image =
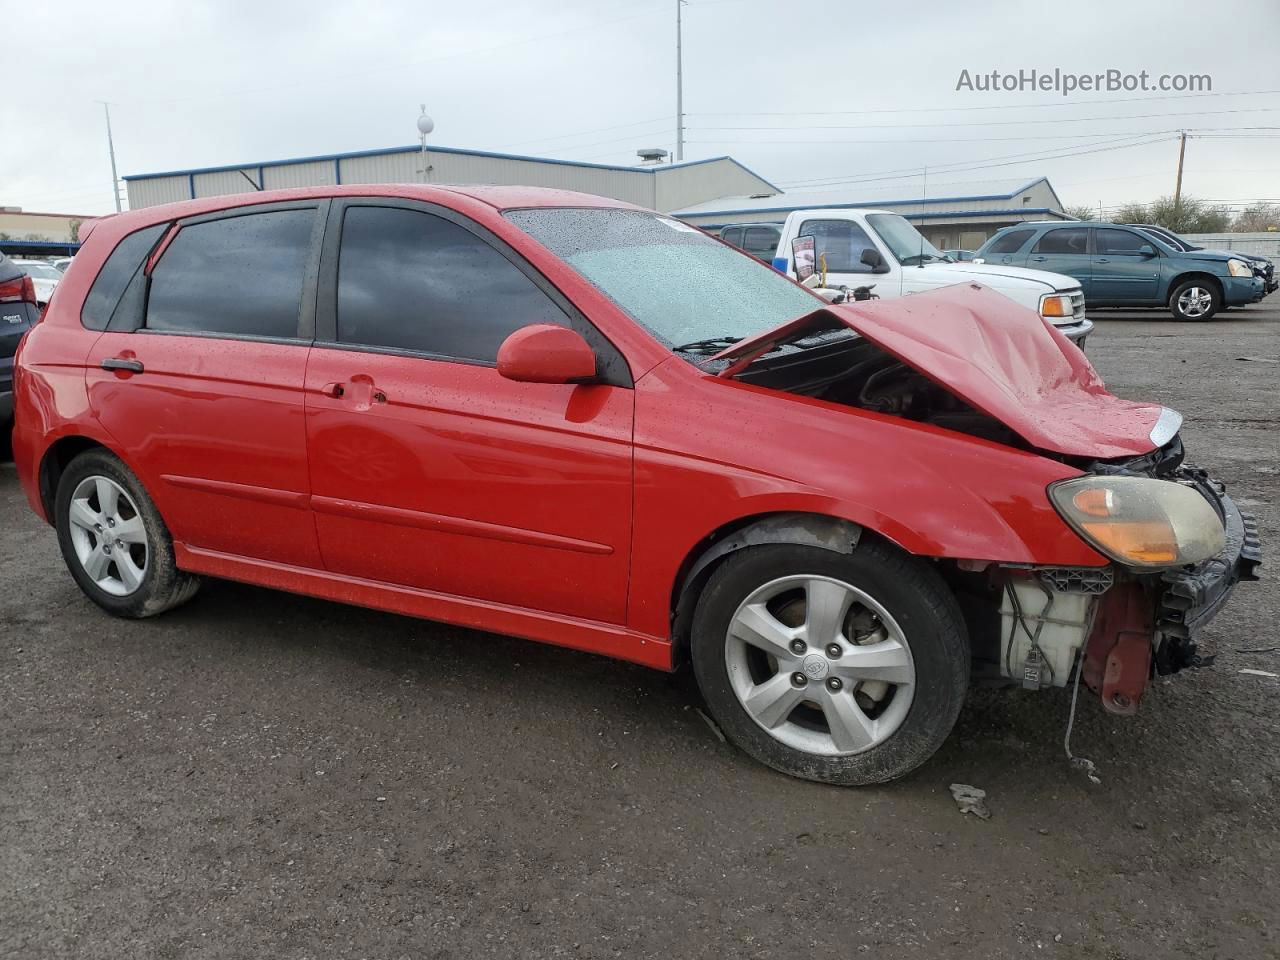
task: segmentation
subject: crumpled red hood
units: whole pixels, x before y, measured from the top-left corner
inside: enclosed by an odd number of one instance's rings
[[[1144,454],[1155,448],[1151,434],[1164,408],[1158,404],[1130,402],[1111,395],[1082,352],[1032,311],[980,284],[959,284],[901,298],[825,307],[728,349],[712,360],[733,360],[719,375],[731,377],[778,342],[796,339],[804,331],[846,325],[982,412],[1007,425],[1034,447],[1064,454],[1104,459]]]

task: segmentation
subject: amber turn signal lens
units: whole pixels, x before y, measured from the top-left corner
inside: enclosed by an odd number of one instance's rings
[[[1057,318],[1069,317],[1073,315],[1072,306],[1069,298],[1065,296],[1046,296],[1042,302],[1041,311],[1041,316]]]
[[[1152,522],[1146,523],[1107,522],[1101,523],[1083,522],[1080,527],[1100,546],[1109,553],[1143,565],[1175,565],[1178,559],[1177,544],[1173,528],[1167,523]]]

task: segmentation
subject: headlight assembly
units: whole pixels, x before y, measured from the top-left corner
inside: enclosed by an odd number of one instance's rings
[[[1164,568],[1198,563],[1221,552],[1226,541],[1222,522],[1214,508],[1194,489],[1174,482],[1138,477],[1100,477],[1090,476],[1060,482],[1049,486],[1049,496],[1058,512],[1087,542],[1112,559],[1131,567]]]
[[[1233,259],[1229,259],[1227,263],[1229,274],[1234,277],[1253,277],[1253,270],[1251,265],[1243,260]]]

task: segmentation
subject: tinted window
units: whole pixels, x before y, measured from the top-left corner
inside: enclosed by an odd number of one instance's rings
[[[994,239],[986,252],[990,255],[1011,254],[1019,250],[1034,231],[1029,229],[1015,230]]]
[[[1098,254],[1136,255],[1143,246],[1154,248],[1154,244],[1147,239],[1133,232],[1118,229],[1098,228],[1095,236],[1096,250]]]
[[[815,256],[819,257],[825,254],[827,269],[832,272],[843,273],[870,273],[872,268],[860,261],[864,249],[876,249],[874,244],[859,224],[845,220],[807,220],[800,226],[799,235],[804,236],[809,235],[815,237]]]
[[[299,309],[316,211],[308,209],[250,214],[185,226],[177,233],[152,271],[146,318],[147,329],[290,338],[298,335]]]
[[[337,332],[341,342],[395,348],[460,359],[495,361],[500,344],[513,331],[532,324],[568,325],[566,315],[523,273],[485,241],[447,219],[414,210],[380,207],[352,207],[345,212],[338,272]]]
[[[167,224],[159,224],[128,235],[114,249],[96,278],[82,307],[81,319],[82,325],[89,329],[104,330],[124,290],[166,228]]]
[[[721,238],[727,243],[739,248],[743,247],[743,228],[738,227],[724,229],[721,233]]]
[[[746,229],[745,233],[744,250],[761,259],[770,260],[774,257],[780,236],[780,231],[773,227],[751,227]]]
[[[1068,228],[1051,230],[1044,234],[1034,248],[1033,253],[1064,254],[1072,254],[1085,255],[1087,251],[1087,228]]]

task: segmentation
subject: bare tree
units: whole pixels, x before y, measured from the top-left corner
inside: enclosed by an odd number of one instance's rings
[[[1232,231],[1237,232],[1263,232],[1280,230],[1280,205],[1264,203],[1258,203],[1245,208],[1237,215],[1232,225]]]
[[[1097,219],[1097,209],[1089,205],[1075,205],[1063,207],[1063,212],[1069,216],[1082,221],[1091,221]]]

